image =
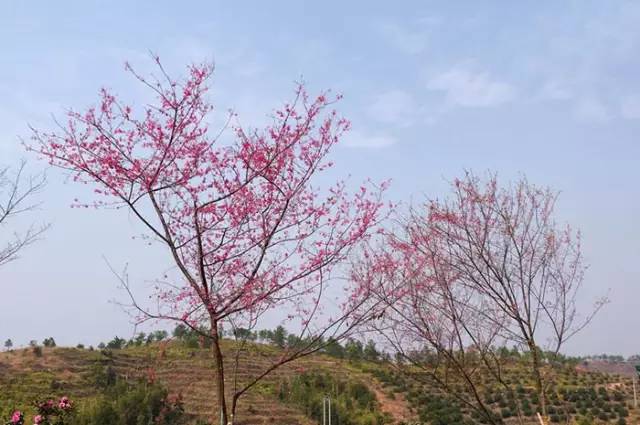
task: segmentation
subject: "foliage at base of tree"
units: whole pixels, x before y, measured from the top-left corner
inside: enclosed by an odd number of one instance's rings
[[[119,380],[114,384],[106,388],[103,395],[90,403],[80,406],[76,417],[70,425],[144,425],[151,424],[176,425],[186,423],[181,398],[169,396],[167,390],[157,384],[142,382],[129,383]]]
[[[85,403],[79,406],[76,417],[70,425],[146,425],[151,423],[161,425],[176,425],[185,423],[185,416],[181,397],[169,395],[168,390],[156,382],[149,382],[144,380],[128,381],[118,377],[110,364],[103,366],[97,364],[92,371],[93,379],[96,386],[101,389],[101,394],[90,402]]]
[[[25,415],[9,406],[4,409],[0,408],[0,423],[8,414],[11,420],[19,412],[24,423],[28,424],[35,423],[41,425],[176,425],[185,424],[187,419],[183,407],[181,397],[170,395],[166,389],[158,383],[141,380],[129,381],[119,378],[111,366],[96,364],[92,370],[88,379],[99,391],[98,395],[72,405],[67,397],[62,397],[59,402],[53,402],[51,399],[36,403],[36,412],[32,415]],[[13,425],[22,423],[9,421]],[[33,422],[29,421],[32,417]]]
[[[339,380],[328,373],[312,372],[305,372],[289,380],[284,380],[280,383],[277,393],[281,401],[295,405],[305,411],[306,415],[321,422],[323,415],[323,399],[327,397],[331,398],[331,411],[332,423],[344,425],[383,425],[391,422],[389,418],[380,412],[374,393],[362,382],[354,381]]]

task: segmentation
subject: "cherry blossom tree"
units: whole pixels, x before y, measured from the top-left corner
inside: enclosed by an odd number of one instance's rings
[[[70,172],[75,181],[92,185],[99,200],[75,204],[80,207],[114,207],[128,209],[146,229],[145,236],[165,246],[180,276],[159,278],[156,310],[134,302],[141,319],[168,319],[179,321],[210,338],[216,373],[217,405],[223,423],[233,423],[239,397],[279,366],[320,349],[325,337],[344,338],[369,315],[360,305],[330,310],[322,307],[332,287],[341,288],[340,267],[352,252],[373,234],[382,216],[381,195],[385,187],[366,182],[353,194],[349,194],[343,180],[326,189],[315,184],[318,175],[333,165],[326,157],[350,124],[329,108],[339,97],[327,92],[311,98],[300,84],[292,101],[273,113],[273,122],[262,130],[243,128],[231,112],[224,131],[213,132],[207,121],[213,108],[206,95],[213,66],[207,63],[189,66],[186,79],[172,79],[156,57],[158,76],[144,77],[127,65],[126,69],[155,96],[155,103],[137,111],[103,88],[98,106],[82,112],[69,112],[67,122],[52,133],[34,130],[31,148],[55,166]],[[222,355],[220,327],[251,329],[265,313],[274,310],[285,311],[300,330],[298,346],[286,349],[273,363],[241,385],[235,380],[228,404],[225,383],[226,361],[239,362],[241,355]],[[126,289],[131,291],[127,278],[123,277]]]
[[[464,404],[475,409],[488,423],[500,423],[482,399],[481,376],[488,371],[499,385],[513,391],[503,374],[504,358],[499,347],[514,344],[526,352],[530,359],[530,373],[540,400],[540,412],[545,415],[549,368],[544,367],[545,361],[552,359],[569,339],[587,325],[607,299],[598,299],[595,307],[584,315],[579,314],[576,301],[582,285],[585,268],[580,243],[580,233],[556,223],[553,213],[558,193],[531,184],[524,178],[512,185],[500,187],[496,175],[490,175],[485,181],[469,173],[453,182],[451,198],[430,200],[396,220],[397,228],[389,233],[379,248],[369,250],[353,267],[352,276],[358,287],[357,294],[363,293],[379,303],[381,320],[374,326],[404,358]],[[464,393],[454,390],[459,383],[467,389]]]
[[[34,210],[38,205],[33,199],[44,187],[46,182],[44,175],[29,176],[25,175],[26,162],[22,160],[15,169],[8,167],[0,168],[0,231],[5,231],[8,223],[19,216]],[[32,224],[22,231],[15,231],[0,244],[0,267],[18,258],[20,252],[25,248],[38,240],[49,226]]]

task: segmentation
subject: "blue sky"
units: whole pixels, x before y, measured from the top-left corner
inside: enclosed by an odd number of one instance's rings
[[[175,75],[191,61],[214,60],[217,66],[211,95],[219,110],[235,108],[244,124],[260,126],[270,111],[291,96],[295,81],[305,80],[312,91],[329,88],[345,94],[339,110],[353,122],[353,130],[335,151],[335,176],[351,176],[351,181],[392,179],[391,199],[406,200],[445,195],[446,182],[467,168],[481,172],[491,169],[507,180],[524,173],[531,181],[561,190],[558,217],[583,229],[585,253],[591,265],[585,283],[584,304],[609,290],[612,302],[587,331],[566,346],[568,352],[640,352],[640,343],[631,330],[640,328],[640,317],[636,312],[640,292],[639,249],[640,181],[640,3],[628,1],[468,2],[208,2],[204,1],[5,2],[0,13],[0,164],[10,164],[26,156],[18,139],[29,135],[27,123],[46,129],[66,108],[90,106],[101,86],[111,87],[124,98],[140,102],[140,89],[122,70],[126,60],[142,72],[151,68],[148,51],[156,52]],[[157,265],[169,260],[161,250],[142,246],[130,238],[138,229],[134,219],[119,211],[88,212],[68,209],[79,190],[52,169],[41,209],[29,218],[54,223],[45,240],[25,252],[22,259],[0,270],[0,337],[21,343],[54,335],[60,344],[95,343],[117,334],[127,336],[133,331],[127,317],[109,299],[124,299],[102,257],[120,269],[128,261],[131,275],[143,292],[147,281],[157,276]],[[44,167],[30,157],[33,172]]]

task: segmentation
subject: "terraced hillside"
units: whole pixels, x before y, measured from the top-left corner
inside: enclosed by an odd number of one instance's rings
[[[180,344],[162,343],[149,346],[134,347],[118,350],[91,350],[67,348],[44,348],[41,356],[35,355],[31,349],[0,353],[0,414],[3,419],[10,409],[27,407],[35,399],[57,395],[69,395],[79,403],[91,402],[99,391],[92,380],[97,368],[107,368],[122,379],[135,381],[139,378],[161,382],[172,394],[182,394],[185,409],[192,423],[217,423],[212,370],[208,350],[187,348]],[[470,409],[462,405],[418,373],[400,374],[389,364],[359,361],[354,363],[324,355],[315,355],[283,367],[255,386],[241,401],[236,423],[248,425],[276,424],[281,425],[317,425],[318,405],[295,403],[283,396],[283,389],[290,388],[297,378],[311,372],[337,380],[328,384],[362,382],[376,401],[372,408],[376,413],[366,425],[397,424],[467,425],[483,423]],[[548,367],[553,379],[548,405],[551,423],[592,424],[640,424],[640,409],[634,408],[632,380],[627,376],[587,371],[570,363]],[[506,425],[516,423],[516,412],[520,411],[533,425],[538,423],[534,417],[538,404],[537,396],[521,362],[515,361],[505,371],[505,378],[516,390],[512,392],[505,391],[486,376],[481,378],[482,397]],[[256,343],[249,352],[243,352],[237,378],[240,384],[265,368],[279,352],[275,347]],[[234,376],[230,373],[227,377],[227,386],[232,389]],[[310,390],[323,391],[318,387]]]
[[[547,368],[546,373],[550,376],[552,383],[548,391],[547,409],[551,423],[581,424],[640,424],[640,409],[635,407],[632,379],[628,376],[595,372],[588,372],[572,363],[566,363]],[[416,411],[421,422],[436,425],[465,425],[486,423],[476,412],[443,391],[426,376],[421,376],[416,372],[409,376],[388,369],[364,368],[381,382],[388,392],[402,395]],[[508,391],[497,383],[486,374],[479,379],[479,388],[484,402],[504,424],[518,424],[518,410],[530,424],[540,424],[536,416],[539,402],[533,382],[527,374],[522,362],[513,362],[502,371],[504,379],[514,391]],[[453,378],[450,384],[452,389],[459,394],[464,394],[467,388]]]
[[[98,391],[91,380],[92,372],[97,367],[109,367],[121,378],[133,380],[142,377],[160,382],[173,393],[182,395],[185,410],[192,418],[194,423],[199,420],[209,423],[217,423],[218,413],[215,408],[213,376],[208,350],[187,349],[174,344],[164,344],[150,347],[137,347],[118,350],[93,351],[71,348],[44,348],[42,356],[35,356],[31,350],[17,350],[13,352],[0,353],[0,411],[17,408],[26,409],[33,400],[61,394],[72,396],[78,402],[93,399]],[[325,356],[319,355],[299,360],[294,364],[284,366],[249,391],[241,400],[237,420],[239,424],[251,424],[310,425],[314,423],[301,408],[281,402],[276,393],[282,382],[291,379],[303,370],[324,371],[347,380],[360,380],[377,392],[379,401],[376,405],[381,411],[392,409],[386,416],[389,423],[394,422],[394,415],[401,421],[409,410],[406,403],[398,407],[398,400],[388,400],[375,379],[344,361]],[[278,352],[270,347],[256,345],[256,350],[243,354],[242,365],[236,376],[240,383],[264,369]],[[231,389],[233,382],[231,374],[227,377],[227,384]]]

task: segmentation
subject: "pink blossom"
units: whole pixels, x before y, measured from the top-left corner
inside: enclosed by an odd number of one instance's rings
[[[58,405],[60,409],[66,410],[70,408],[71,406],[71,402],[67,396],[63,396],[60,400]]]
[[[21,411],[15,411],[12,415],[11,419],[11,423],[13,424],[17,424],[21,423],[23,416],[23,415]]]
[[[368,182],[351,195],[341,180],[324,192],[312,186],[312,176],[333,165],[327,158],[330,150],[350,126],[349,122],[326,109],[340,97],[326,92],[312,99],[301,85],[297,87],[294,100],[275,113],[276,122],[260,132],[246,130],[239,126],[233,127],[236,142],[219,146],[216,133],[207,127],[207,115],[214,109],[205,99],[213,66],[207,63],[189,67],[189,77],[183,81],[169,80],[156,91],[158,103],[152,108],[136,111],[105,89],[101,89],[99,106],[83,112],[70,112],[66,131],[58,135],[34,132],[34,149],[54,165],[70,170],[77,181],[93,184],[97,200],[92,202],[73,201],[76,208],[126,206],[139,215],[138,202],[147,201],[156,205],[153,217],[139,214],[150,236],[177,248],[175,258],[182,273],[184,287],[158,292],[158,300],[170,308],[166,315],[188,320],[197,303],[225,318],[228,313],[274,307],[274,300],[290,300],[294,294],[305,295],[335,267],[346,259],[347,253],[368,239],[379,220],[383,206],[380,197],[388,182],[378,188]],[[209,278],[207,283],[196,277],[203,271]],[[139,80],[146,81],[127,66]]]

